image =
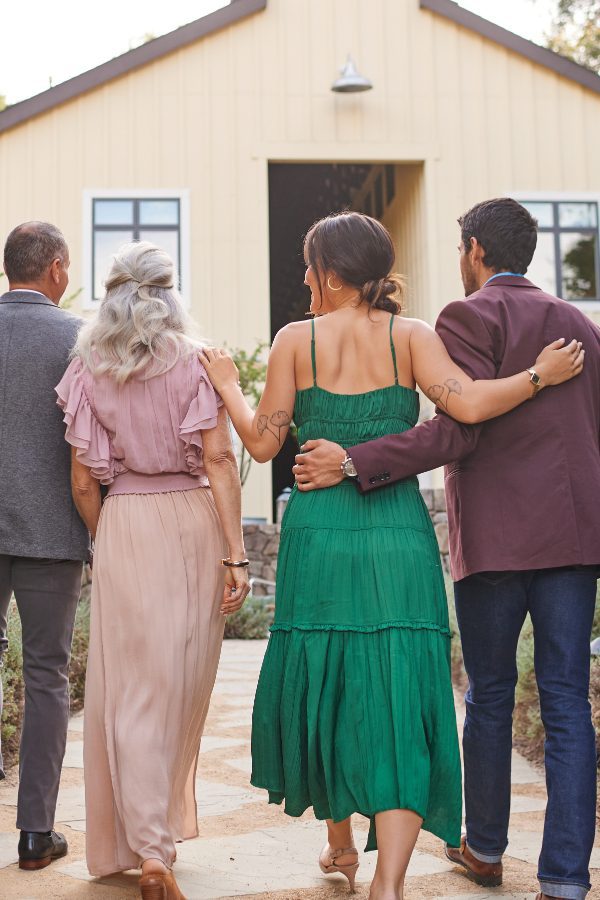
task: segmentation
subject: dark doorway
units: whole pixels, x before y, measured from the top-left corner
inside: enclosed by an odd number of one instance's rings
[[[309,290],[303,285],[305,268],[302,249],[304,236],[313,222],[329,214],[349,208],[363,208],[354,201],[363,195],[362,189],[372,172],[373,166],[368,164],[295,164],[273,163],[269,165],[269,202],[271,337],[287,323],[303,319],[309,305]],[[293,485],[292,467],[297,449],[296,439],[289,436],[280,452],[273,462],[273,491],[274,515],[276,499],[284,488]]]

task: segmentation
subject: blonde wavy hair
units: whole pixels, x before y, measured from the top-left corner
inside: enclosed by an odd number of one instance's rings
[[[105,283],[106,293],[96,318],[82,328],[73,352],[94,375],[108,374],[121,384],[137,374],[149,378],[166,372],[174,366],[180,358],[190,355],[207,344],[195,336],[193,323],[184,310],[180,296],[174,284],[175,270],[173,261],[166,252],[148,241],[125,243],[115,254],[109,274]]]

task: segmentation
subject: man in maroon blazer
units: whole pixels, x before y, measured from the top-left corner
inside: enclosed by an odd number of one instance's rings
[[[545,757],[548,803],[538,873],[543,898],[583,899],[590,888],[589,861],[594,838],[596,795],[596,751],[589,701],[589,645],[600,560],[600,330],[574,306],[541,291],[524,277],[536,247],[537,223],[517,201],[506,198],[482,202],[461,217],[460,267],[467,299],[448,304],[435,325],[451,356],[474,380],[502,377],[523,371],[543,346],[558,338],[582,340],[587,358],[582,375],[536,397],[534,374],[531,401],[498,418],[476,426],[461,425],[442,412],[409,431],[346,449],[325,441],[307,442],[293,467],[300,490],[328,487],[342,481],[341,462],[346,472],[356,469],[358,490],[365,493],[446,463],[445,480],[456,607],[468,680],[464,737],[466,835],[460,848],[447,848],[447,856],[467,869],[472,879],[488,887],[502,883],[502,856],[508,844],[512,735],[517,643],[527,612],[534,625],[536,674],[546,735]]]

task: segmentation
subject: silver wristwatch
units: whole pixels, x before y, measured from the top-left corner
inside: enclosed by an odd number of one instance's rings
[[[351,457],[346,454],[345,458],[341,464],[341,470],[344,476],[348,478],[352,478],[356,479],[358,476],[358,474]]]

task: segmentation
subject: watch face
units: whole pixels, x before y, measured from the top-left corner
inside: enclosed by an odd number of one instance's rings
[[[357,471],[353,463],[351,458],[349,458],[344,461],[343,467],[345,475],[349,477],[357,477]]]
[[[530,379],[533,384],[537,386],[538,385],[539,385],[541,380],[539,375],[537,373],[533,372],[532,371]]]

